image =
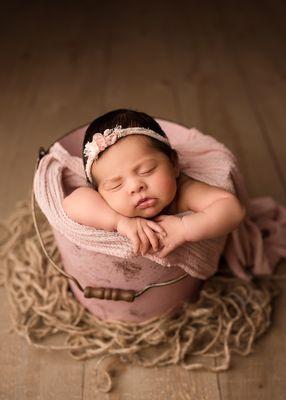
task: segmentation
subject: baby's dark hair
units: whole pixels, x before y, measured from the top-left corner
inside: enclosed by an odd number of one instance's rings
[[[123,129],[131,127],[142,127],[148,129],[150,129],[164,137],[168,137],[167,136],[160,126],[152,117],[145,113],[129,109],[116,109],[100,116],[93,121],[88,127],[85,133],[82,149],[82,153],[84,168],[86,168],[87,158],[84,154],[84,147],[87,142],[91,142],[94,134],[97,133],[103,133],[105,129],[109,129],[113,128],[117,125],[121,125]],[[166,144],[149,136],[145,136],[151,141],[153,147],[167,155],[172,162],[179,159],[176,151]],[[96,189],[96,182],[91,183]],[[99,158],[103,153],[103,152],[99,154]]]

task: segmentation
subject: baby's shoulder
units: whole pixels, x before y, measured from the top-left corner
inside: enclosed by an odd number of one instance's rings
[[[187,187],[194,181],[192,178],[182,172],[181,172],[177,180],[177,193],[176,200],[177,198],[176,205],[176,213],[181,213],[187,211],[189,211],[189,208],[186,202],[186,197],[185,195]]]
[[[213,203],[221,198],[234,195],[223,189],[192,178],[182,173],[182,176],[179,177],[177,192],[177,213],[185,212],[188,211],[199,212],[203,210]]]

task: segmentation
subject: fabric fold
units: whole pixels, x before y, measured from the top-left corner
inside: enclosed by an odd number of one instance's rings
[[[252,275],[267,275],[273,273],[276,265],[282,258],[286,258],[286,208],[280,205],[270,197],[261,197],[251,199],[247,217],[241,226],[235,231],[231,233],[224,250],[224,255],[229,266],[235,275],[250,281]]]

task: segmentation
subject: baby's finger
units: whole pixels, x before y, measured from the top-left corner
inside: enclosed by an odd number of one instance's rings
[[[162,235],[166,236],[167,234],[163,227],[162,227],[158,224],[153,221],[149,220],[147,221],[147,225],[155,231],[155,232],[162,233]]]
[[[135,255],[138,255],[139,253],[140,246],[140,242],[139,238],[136,234],[131,237],[131,241],[133,246],[133,251]]]
[[[150,244],[148,238],[144,231],[142,226],[141,223],[140,219],[138,219],[137,224],[137,230],[141,244],[140,242],[140,250],[142,255],[146,253],[148,250],[150,246]]]
[[[149,251],[150,247],[150,243],[148,238],[144,232],[144,236],[142,240],[141,238],[140,251],[140,252],[143,256],[144,255]]]
[[[169,248],[168,251],[165,246],[161,251],[160,251],[155,255],[158,256],[160,258],[165,258],[170,252]]]
[[[159,240],[156,235],[152,230],[151,228],[146,225],[144,226],[143,227],[144,231],[148,238],[151,244],[153,251],[158,251],[159,247]]]

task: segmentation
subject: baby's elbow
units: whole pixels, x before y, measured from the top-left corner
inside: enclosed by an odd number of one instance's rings
[[[246,209],[244,205],[242,205],[240,201],[236,198],[237,212],[237,222],[238,226],[241,222],[243,222],[244,219],[246,215]]]
[[[81,211],[81,206],[80,202],[76,201],[76,199],[70,194],[70,195],[65,197],[62,201],[62,206],[65,213],[69,218],[75,222],[80,223],[82,223],[81,219],[82,219],[81,213],[82,215],[83,211]]]
[[[246,215],[246,211],[245,207],[242,206],[242,208],[241,206],[238,214],[238,220],[237,224],[238,226],[243,222]]]
[[[74,206],[73,208],[71,200],[69,196],[66,196],[62,201],[62,206],[64,211],[69,218],[74,219]]]
[[[241,221],[243,221],[246,216],[246,210],[245,206],[241,206]]]
[[[230,200],[229,206],[231,207],[231,214],[233,215],[233,219],[236,226],[237,227],[244,219],[246,215],[246,209],[245,207],[234,194],[230,194],[228,197]]]

